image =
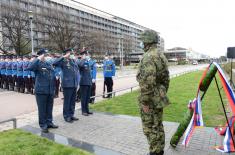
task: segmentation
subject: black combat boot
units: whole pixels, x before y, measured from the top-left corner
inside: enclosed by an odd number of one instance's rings
[[[164,151],[162,151],[158,153],[152,152],[151,152],[147,155],[163,155],[164,153]]]
[[[164,153],[163,149],[161,152],[155,154],[158,155],[163,155]]]

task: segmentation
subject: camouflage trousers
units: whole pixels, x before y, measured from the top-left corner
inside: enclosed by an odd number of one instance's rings
[[[142,109],[141,105],[140,112],[142,121],[143,131],[147,138],[149,145],[149,151],[154,153],[158,153],[164,150],[165,144],[165,137],[164,128],[162,123],[163,115],[163,108],[158,109],[150,106],[150,111],[149,113],[145,113]]]

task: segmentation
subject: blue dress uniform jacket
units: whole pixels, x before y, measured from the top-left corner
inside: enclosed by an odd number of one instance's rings
[[[27,69],[30,64],[30,62],[28,61],[23,61],[23,77],[28,77],[28,75],[31,75],[31,72],[28,70]]]
[[[17,77],[23,76],[23,61],[18,61],[17,64]]]
[[[110,77],[115,76],[115,73],[116,71],[114,62],[111,60],[104,60],[103,67],[103,71],[104,77]]]
[[[6,62],[6,68],[5,75],[8,76],[12,75],[12,61],[8,61],[10,62]]]
[[[35,74],[34,71],[29,71],[29,73],[30,77],[35,78]],[[28,65],[28,68],[32,63],[32,61],[30,61]]]
[[[96,79],[97,70],[96,61],[95,61],[91,59],[89,60],[88,61],[90,67],[91,75],[92,80],[93,79]]]
[[[12,65],[12,75],[15,76],[17,75],[17,62],[13,62]]]
[[[31,70],[30,75],[32,78],[35,78],[35,74],[33,70],[32,72]]]
[[[54,84],[55,76],[54,70],[52,66],[52,65],[47,62],[43,62],[38,59],[36,59],[28,66],[27,70],[29,71],[33,71],[34,72],[36,77],[35,82],[35,94],[50,94],[54,95],[55,91],[55,82]]]
[[[6,62],[2,61],[4,62],[0,62],[1,75],[5,75],[6,69]]]
[[[62,72],[61,74],[62,71],[60,67],[55,67],[55,76],[57,77],[61,77],[61,76]]]
[[[53,64],[56,67],[60,67],[63,75],[62,78],[62,87],[65,88],[77,88],[78,84],[78,77],[77,79],[78,71],[79,67],[77,61],[76,61],[72,59],[66,59],[62,57],[57,59],[56,59]]]
[[[93,85],[92,84],[92,78],[89,64],[88,60],[85,59],[80,61],[79,62],[80,78],[80,85],[89,86]]]

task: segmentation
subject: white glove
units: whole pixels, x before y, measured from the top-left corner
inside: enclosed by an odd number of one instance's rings
[[[59,76],[56,76],[56,80],[60,79],[59,78]]]
[[[94,79],[92,79],[92,83],[95,83],[97,81]]]
[[[30,75],[28,75],[28,78],[30,78]]]

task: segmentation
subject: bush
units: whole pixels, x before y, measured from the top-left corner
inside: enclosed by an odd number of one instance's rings
[[[183,65],[187,64],[187,61],[185,60],[179,60],[178,63],[178,65]]]

